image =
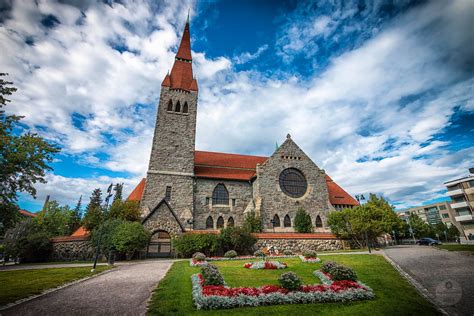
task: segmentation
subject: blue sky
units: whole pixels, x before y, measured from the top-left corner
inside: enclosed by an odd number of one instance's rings
[[[40,208],[47,194],[63,203],[74,204],[82,194],[86,200],[95,187],[106,188],[110,182],[123,182],[128,193],[146,173],[161,81],[171,67],[187,14],[190,8],[193,64],[200,90],[196,149],[262,155],[269,155],[288,133],[314,161],[351,194],[374,192],[383,195],[399,208],[445,199],[443,182],[466,174],[468,168],[474,166],[474,105],[472,99],[474,60],[474,4],[470,1],[339,1],[237,1],[103,2],[71,1],[14,1],[10,4],[0,4],[0,70],[8,73],[19,89],[8,110],[25,116],[23,128],[37,132],[63,148],[53,164],[54,171],[47,173],[48,183],[39,185],[37,199],[21,193],[20,206],[33,212]]]

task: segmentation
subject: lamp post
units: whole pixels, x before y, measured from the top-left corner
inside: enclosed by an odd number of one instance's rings
[[[103,222],[100,227],[99,239],[98,240],[96,254],[94,260],[93,268],[92,268],[91,272],[95,272],[96,267],[100,251],[101,237],[102,239],[103,229]],[[107,190],[107,195],[105,199],[105,208],[103,209],[104,219],[104,223],[107,217],[107,216],[109,200],[112,195],[111,191],[112,191],[113,184],[111,183]]]

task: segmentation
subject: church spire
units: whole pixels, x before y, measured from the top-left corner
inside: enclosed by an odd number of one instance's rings
[[[197,83],[193,76],[192,65],[192,60],[190,40],[189,21],[189,12],[188,17],[185,26],[180,44],[175,59],[175,61],[170,74],[166,75],[163,81],[162,86],[170,87],[172,89],[179,89],[187,91],[197,91]]]

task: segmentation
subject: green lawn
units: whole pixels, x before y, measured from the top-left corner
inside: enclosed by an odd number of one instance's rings
[[[452,244],[445,244],[441,245],[434,246],[440,249],[444,249],[450,251],[470,251],[474,252],[474,245],[470,245]]]
[[[45,290],[56,287],[69,282],[89,276],[94,274],[90,272],[91,267],[81,267],[77,268],[61,268],[41,269],[6,271],[0,271],[0,306],[5,305],[30,296],[41,293]],[[108,266],[97,266],[96,273],[101,272],[111,268]]]
[[[154,292],[148,308],[149,315],[268,315],[297,315],[303,312],[307,315],[425,315],[438,315],[437,310],[416,292],[414,288],[404,279],[393,268],[382,256],[374,255],[330,255],[322,257],[322,261],[332,260],[351,267],[357,272],[359,279],[374,290],[376,297],[373,301],[363,301],[344,304],[340,303],[310,304],[282,305],[240,308],[227,310],[201,311],[196,310],[192,302],[190,275],[200,271],[199,267],[190,267],[188,261],[181,261],[174,264]],[[218,266],[229,286],[260,286],[266,284],[277,284],[278,275],[287,271],[295,271],[306,283],[314,284],[320,282],[312,274],[321,264],[302,263],[298,258],[289,258],[279,260],[288,263],[288,268],[284,270],[252,270],[242,268],[246,260],[212,262]]]

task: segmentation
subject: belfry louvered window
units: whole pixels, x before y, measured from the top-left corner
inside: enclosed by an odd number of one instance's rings
[[[183,108],[182,112],[184,113],[188,113],[188,104],[186,101],[183,106]]]
[[[176,105],[175,112],[181,112],[181,106],[179,101],[177,101]]]
[[[167,107],[167,111],[173,111],[173,105],[172,100],[169,100]]]
[[[229,197],[228,192],[224,184],[220,183],[214,189],[212,197],[212,201],[213,205],[228,205],[229,203]]]

